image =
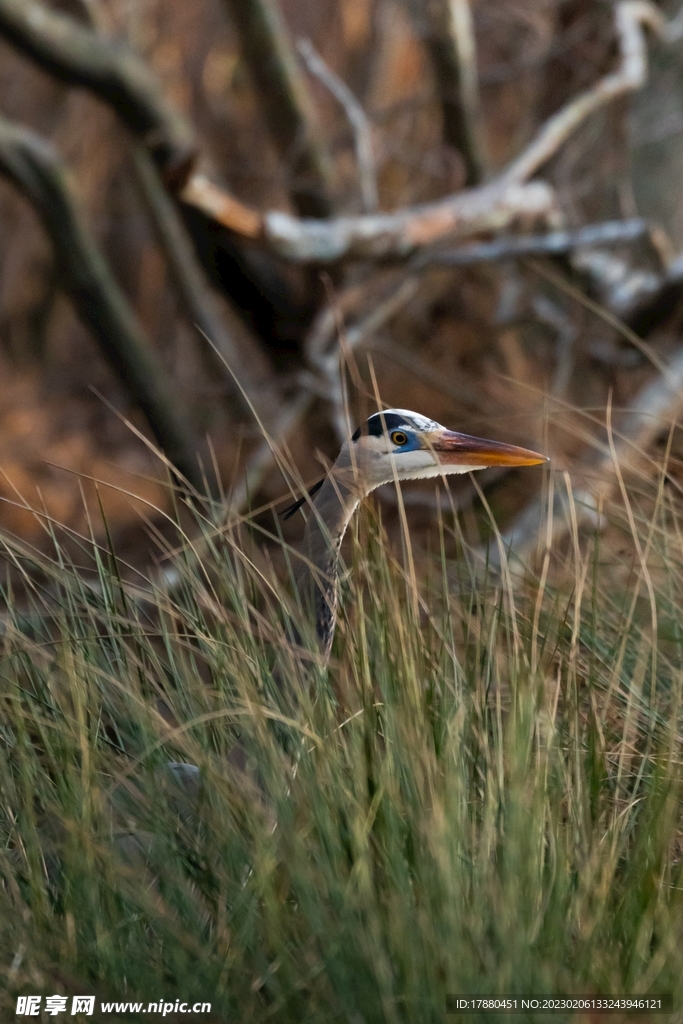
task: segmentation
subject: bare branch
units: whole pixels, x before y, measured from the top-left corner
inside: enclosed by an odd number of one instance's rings
[[[423,4],[417,0],[412,0],[413,12],[420,23],[426,19],[426,39],[435,73],[443,114],[444,141],[460,150],[465,164],[467,186],[475,186],[484,179],[486,164],[482,134],[482,118],[479,91],[476,46],[470,0],[436,0]]]
[[[338,296],[334,296],[317,316],[309,331],[304,343],[304,352],[310,370],[298,376],[299,385],[310,395],[324,398],[331,406],[331,419],[341,444],[347,439],[348,433],[344,399],[342,355],[370,342],[374,335],[415,296],[420,286],[421,277],[402,270],[374,276],[365,284],[350,286]],[[347,327],[344,321],[350,317],[352,321]]]
[[[259,94],[271,135],[281,154],[292,170],[292,198],[301,216],[327,217],[331,211],[329,165],[320,140],[311,100],[276,0],[226,0],[240,37],[244,56]]]
[[[298,42],[298,49],[310,73],[319,79],[332,94],[343,108],[353,131],[363,207],[365,213],[371,213],[377,210],[379,203],[376,172],[373,149],[372,128],[363,108],[344,81],[332,71],[317,52],[309,39],[303,39]]]
[[[545,182],[527,182],[558,150],[583,121],[600,108],[616,98],[641,87],[647,75],[647,51],[643,27],[648,26],[665,37],[666,24],[657,8],[643,0],[625,0],[614,7],[621,62],[618,71],[604,77],[548,120],[528,147],[493,182],[434,203],[382,215],[342,218],[328,222],[300,220],[278,212],[264,214],[262,224],[264,240],[277,254],[295,262],[331,263],[348,258],[401,259],[421,248],[447,237],[463,238],[485,231],[503,231],[520,221],[543,217],[547,222],[557,218],[553,192]]]
[[[62,164],[54,150],[32,132],[0,119],[0,172],[11,180],[34,206],[52,241],[62,286],[69,295],[80,318],[96,336],[104,353],[146,416],[155,437],[171,462],[199,493],[206,490],[196,455],[197,447],[183,409],[183,404],[165,370],[147,341],[125,297],[119,288],[81,217],[70,192]]]
[[[558,218],[553,191],[545,182],[526,180],[554,155],[572,131],[603,104],[643,84],[646,72],[645,24],[663,34],[667,28],[657,9],[643,0],[625,0],[615,6],[616,27],[622,55],[622,67],[616,73],[606,76],[549,120],[523,154],[502,173],[497,180],[440,201],[387,214],[345,217],[330,221],[301,219],[273,211],[262,216],[227,196],[219,187],[196,177],[190,180],[180,198],[238,233],[261,238],[274,253],[294,262],[333,263],[343,259],[401,259],[446,237],[465,238],[482,231],[500,231],[541,218],[547,225]],[[67,18],[44,11],[34,0],[0,0],[0,30],[60,77],[89,86],[120,108],[131,125],[149,136],[167,124],[149,96],[162,97],[151,76],[130,53],[75,25]],[[271,103],[271,116],[279,125],[288,146],[294,145],[295,128],[306,141],[305,101],[295,102],[298,87],[287,76],[294,60],[274,0],[229,0],[252,50],[251,68],[264,75],[262,87],[272,97],[276,83],[291,90],[285,107]],[[314,174],[313,150],[305,144],[302,159],[309,167],[308,182],[323,180]],[[262,54],[271,51],[274,64],[270,67]],[[134,91],[140,75],[142,79],[141,97]],[[168,119],[172,127],[178,123],[175,114]],[[57,27],[51,35],[44,27]],[[102,68],[111,73],[110,79],[103,75]],[[267,47],[258,51],[257,40]]]
[[[544,182],[536,181],[528,184],[491,185],[460,193],[437,202],[404,209],[392,214],[385,214],[338,218],[328,222],[295,218],[280,212],[269,212],[264,217],[264,236],[270,247],[279,255],[294,262],[332,263],[345,259],[403,259],[422,247],[436,242],[446,236],[465,237],[488,231],[502,231],[516,224],[539,220],[552,221],[556,214],[554,191]]]
[[[262,215],[238,202],[217,187],[195,176],[180,198],[237,233],[262,239],[275,254],[297,263],[333,263],[346,259],[401,259],[446,237],[463,238],[487,231],[498,232],[539,219],[551,225],[558,215],[553,191],[545,182],[527,180],[556,153],[577,127],[597,109],[643,84],[647,73],[646,26],[666,38],[667,25],[658,9],[646,0],[623,0],[614,7],[621,61],[619,69],[573,100],[545,123],[530,146],[492,182],[433,203],[385,214],[341,218],[330,221],[297,218],[275,211]],[[0,0],[0,31],[60,78],[86,85],[113,104],[130,126],[145,136],[150,145],[160,140],[156,152],[176,154],[160,161],[166,169],[177,167],[186,134],[182,119],[167,108],[150,73],[129,51],[103,40],[60,15],[49,13],[33,0]],[[275,0],[228,0],[242,35],[245,52],[269,111],[269,122],[285,154],[296,157],[300,204],[323,203],[317,209],[329,212],[321,153],[310,133],[309,105]],[[294,150],[297,139],[301,145],[298,156]]]
[[[196,154],[196,145],[191,128],[183,116],[166,102],[155,76],[132,50],[120,42],[104,38],[70,18],[55,12],[32,0],[0,0],[0,33],[49,72],[69,84],[88,88],[113,107],[120,118],[147,146],[170,184],[177,186],[186,181]]]
[[[343,348],[351,351],[367,347],[398,363],[420,378],[459,403],[479,409],[481,402],[481,390],[461,373],[456,381],[449,380],[438,374],[417,354],[377,337],[378,333],[417,295],[424,278],[420,275],[404,270],[394,270],[383,277],[376,275],[364,284],[349,287],[319,313],[306,338],[304,350],[311,371],[299,376],[299,383],[305,390],[330,402],[332,407],[332,421],[340,441],[346,440],[347,430],[341,373],[339,334],[343,331]],[[344,326],[345,319],[350,319],[348,326]]]

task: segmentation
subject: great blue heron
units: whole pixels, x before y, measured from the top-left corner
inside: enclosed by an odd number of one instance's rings
[[[327,475],[282,514],[287,519],[305,504],[311,503],[305,531],[303,557],[297,576],[297,587],[306,611],[314,617],[316,633],[323,660],[329,659],[336,624],[340,546],[352,516],[362,498],[384,483],[466,473],[494,466],[529,466],[547,462],[546,456],[521,447],[451,431],[432,420],[409,410],[392,409],[372,415],[342,446],[339,456]],[[191,764],[172,762],[167,765],[177,782],[196,795],[200,770]],[[231,764],[244,770],[246,755],[238,740],[230,756]]]
[[[531,466],[547,461],[545,456],[517,446],[450,431],[434,421],[409,410],[392,409],[372,415],[343,445],[336,461],[325,478],[317,483],[307,494],[284,511],[287,519],[309,501],[311,507],[306,523],[303,558],[297,577],[297,586],[305,607],[315,618],[316,633],[323,660],[329,658],[336,623],[340,546],[352,516],[362,498],[378,487],[386,483],[464,473],[494,466]]]

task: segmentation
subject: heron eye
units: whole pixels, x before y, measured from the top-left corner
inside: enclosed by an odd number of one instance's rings
[[[402,446],[406,444],[408,439],[406,434],[401,431],[393,431],[390,436],[393,443],[398,446]]]

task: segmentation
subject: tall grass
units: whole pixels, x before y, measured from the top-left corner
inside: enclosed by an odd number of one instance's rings
[[[365,508],[355,525],[332,664],[325,671],[312,655],[297,657],[286,637],[293,605],[248,530],[235,528],[215,537],[205,523],[202,553],[189,544],[174,558],[178,581],[172,589],[137,587],[107,548],[90,548],[91,570],[54,534],[51,557],[27,556],[8,543],[5,554],[23,591],[16,600],[8,584],[0,695],[0,1007],[3,1020],[13,1018],[17,993],[91,993],[110,999],[211,1001],[213,1020],[300,1022],[427,1022],[444,1020],[447,993],[683,993],[683,914],[681,866],[681,544],[672,510],[661,495],[654,517],[631,515],[641,552],[630,575],[615,570],[598,542],[573,546],[540,577],[486,576],[443,523],[441,556],[394,555],[373,512]],[[167,767],[171,761],[199,766],[198,776]]]

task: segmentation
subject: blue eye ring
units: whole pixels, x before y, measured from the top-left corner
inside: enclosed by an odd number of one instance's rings
[[[400,430],[396,430],[391,433],[390,438],[393,444],[400,447],[404,446],[408,441],[408,437],[405,432]]]

